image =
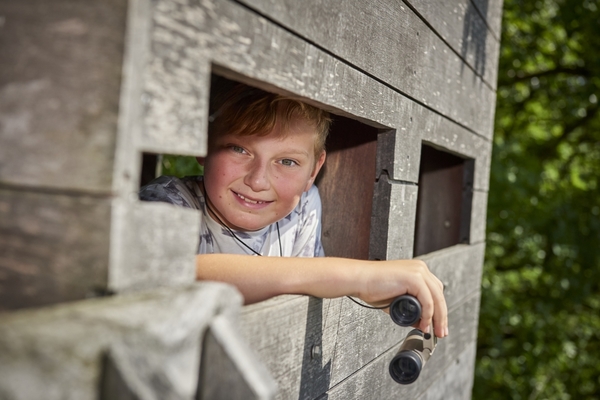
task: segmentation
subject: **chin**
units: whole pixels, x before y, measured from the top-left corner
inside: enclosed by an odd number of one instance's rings
[[[234,229],[242,231],[256,231],[264,228],[269,225],[270,225],[276,221],[266,223],[261,221],[252,222],[246,221],[239,221],[239,224],[234,223],[232,224],[235,228]]]

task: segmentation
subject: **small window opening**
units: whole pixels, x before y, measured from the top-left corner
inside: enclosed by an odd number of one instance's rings
[[[458,244],[469,243],[471,210],[472,205],[474,164],[473,159],[466,159],[437,149],[427,145],[422,145],[415,230],[414,255],[418,256]]]
[[[140,179],[140,187],[145,185],[157,177],[163,175],[182,177],[186,176],[203,175],[203,167],[197,161],[196,157],[170,154],[164,154],[142,153],[142,163]]]

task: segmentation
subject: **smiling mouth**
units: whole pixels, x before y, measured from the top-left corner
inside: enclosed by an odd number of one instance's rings
[[[236,195],[237,196],[244,201],[249,203],[252,204],[266,204],[272,202],[270,201],[262,201],[250,199],[236,192],[234,192]]]

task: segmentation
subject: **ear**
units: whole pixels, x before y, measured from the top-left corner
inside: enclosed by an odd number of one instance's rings
[[[202,166],[204,166],[205,158],[206,157],[196,157],[197,162]]]
[[[305,191],[308,191],[312,185],[324,163],[326,158],[326,152],[324,151],[320,154],[319,158],[316,161],[314,169],[310,176],[309,180],[305,189]]]

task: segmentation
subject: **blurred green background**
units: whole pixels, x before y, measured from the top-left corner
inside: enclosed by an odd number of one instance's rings
[[[486,259],[483,278],[474,399],[600,399],[600,204],[598,186],[600,171],[600,118],[598,101],[600,97],[600,1],[578,0],[554,0],[526,1],[504,0],[503,21],[491,180],[488,206]]]

